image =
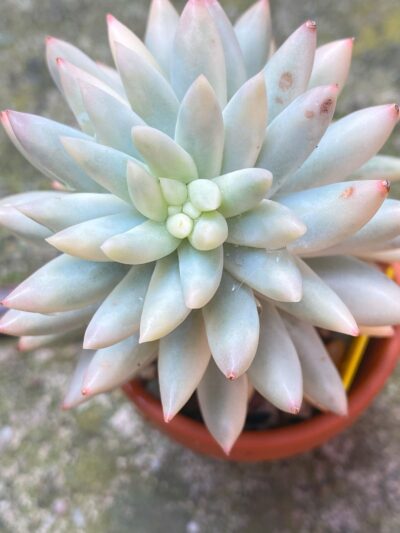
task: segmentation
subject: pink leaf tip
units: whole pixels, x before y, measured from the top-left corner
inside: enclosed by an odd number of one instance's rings
[[[227,376],[226,376],[228,380],[232,381],[237,379],[238,376],[237,375],[235,372],[231,371],[232,372],[228,372]]]
[[[390,192],[391,184],[389,180],[380,180],[378,183],[378,188],[381,192],[383,196],[385,196]]]
[[[86,387],[81,390],[81,394],[84,396],[89,396],[91,391],[90,390],[88,387]]]
[[[300,411],[301,406],[298,405],[293,403],[290,407],[290,413],[294,415],[297,415]]]
[[[116,19],[111,13],[107,13],[106,16],[106,20],[108,24],[109,24],[113,23]]]
[[[8,121],[8,116],[10,112],[10,110],[4,110],[0,112],[0,120],[2,123]]]
[[[313,30],[313,31],[317,29],[317,25],[316,21],[312,20],[308,20],[305,24],[305,25],[308,29]]]
[[[221,445],[221,446],[223,450],[227,457],[228,456],[229,456],[233,447],[234,443],[230,443],[232,444],[227,444]]]
[[[169,423],[173,418],[170,413],[165,413],[164,416],[164,421],[165,423]]]

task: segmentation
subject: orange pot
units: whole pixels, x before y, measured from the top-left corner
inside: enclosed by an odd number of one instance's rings
[[[327,413],[320,413],[312,418],[289,426],[263,430],[244,431],[238,439],[228,458],[202,423],[179,414],[168,424],[164,422],[161,403],[145,389],[142,382],[136,379],[123,387],[124,392],[143,414],[151,422],[174,440],[199,453],[219,458],[245,462],[267,461],[292,456],[312,449],[322,444],[347,428],[363,413],[381,390],[395,368],[400,352],[400,327],[397,327],[394,335],[386,339],[373,339],[370,343],[349,394],[349,416],[343,417]],[[395,264],[396,280],[400,281],[400,266]]]

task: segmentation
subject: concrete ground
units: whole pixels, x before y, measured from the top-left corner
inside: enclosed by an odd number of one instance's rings
[[[368,412],[353,428],[320,449],[295,459],[260,465],[238,465],[200,457],[171,442],[146,424],[120,393],[98,398],[74,412],[61,412],[59,408],[78,347],[70,346],[62,350],[47,349],[28,354],[17,354],[13,341],[1,339],[0,349],[0,531],[8,533],[42,532],[155,533],[168,530],[177,533],[280,533],[373,532],[392,533],[400,531],[400,368],[394,375],[383,393]],[[109,61],[104,27],[104,14],[110,10],[141,34],[148,2],[143,0],[2,0],[0,16],[0,107],[42,114],[63,121],[72,120],[47,74],[43,55],[43,39],[47,33],[73,41],[98,59]],[[320,42],[350,36],[356,36],[355,60],[349,84],[339,102],[338,115],[364,106],[400,100],[400,6],[397,0],[338,0],[334,2],[327,0],[271,0],[278,42],[308,17],[318,20]],[[52,255],[50,250],[33,248],[0,231],[0,286],[20,280]],[[11,146],[4,134],[0,131],[0,196],[32,188],[44,188],[48,184]],[[223,4],[233,16],[249,4],[249,0],[226,0]],[[399,153],[400,137],[398,130],[387,148],[386,153]]]
[[[49,532],[66,533],[83,531],[89,533],[155,533],[169,531],[176,533],[357,533],[394,533],[400,530],[400,453],[400,366],[377,401],[354,427],[320,449],[289,460],[253,465],[229,463],[199,456],[174,443],[144,422],[120,392],[96,398],[72,413],[59,410],[77,347],[71,346],[57,352],[47,349],[28,354],[16,353],[13,342],[1,341],[0,349],[0,531],[7,533]]]

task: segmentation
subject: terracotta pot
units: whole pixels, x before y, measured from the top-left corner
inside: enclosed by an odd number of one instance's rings
[[[349,394],[349,414],[345,418],[331,414],[321,413],[308,420],[284,427],[262,430],[244,431],[235,444],[228,458],[202,423],[179,414],[168,424],[164,422],[160,401],[146,391],[142,382],[138,380],[134,380],[123,388],[126,395],[151,422],[174,440],[199,453],[219,458],[247,462],[265,461],[288,457],[307,451],[319,446],[351,425],[366,409],[381,390],[395,368],[400,352],[400,327],[397,327],[395,333],[391,338],[371,340],[363,360]],[[395,265],[396,281],[400,281],[400,265]]]

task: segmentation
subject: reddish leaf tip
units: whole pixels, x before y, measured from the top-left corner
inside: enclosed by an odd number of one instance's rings
[[[312,20],[307,20],[309,21],[306,21],[305,25],[308,29],[313,30],[313,31],[317,29],[317,25],[316,21]]]
[[[84,396],[89,396],[91,391],[90,390],[88,387],[84,387],[81,391],[81,394]]]
[[[231,371],[232,372],[228,372],[226,378],[227,376],[227,379],[231,381],[236,380],[238,376],[237,375],[235,372]]]
[[[164,422],[167,423],[168,423],[172,420],[173,416],[172,417],[170,413],[165,413],[164,416]]]
[[[107,23],[111,24],[112,23],[117,19],[110,13],[107,13],[106,15],[106,19]]]
[[[290,413],[294,415],[297,415],[300,411],[301,406],[300,406],[296,404],[292,404],[290,407]]]
[[[378,182],[378,188],[384,196],[385,196],[390,192],[391,184],[389,180],[382,180]]]
[[[221,445],[222,448],[224,452],[227,456],[229,456],[231,451],[233,447],[233,444],[228,444],[230,445]]]
[[[10,114],[10,110],[7,109],[0,112],[0,121],[3,122],[7,121],[9,117],[7,116]]]

